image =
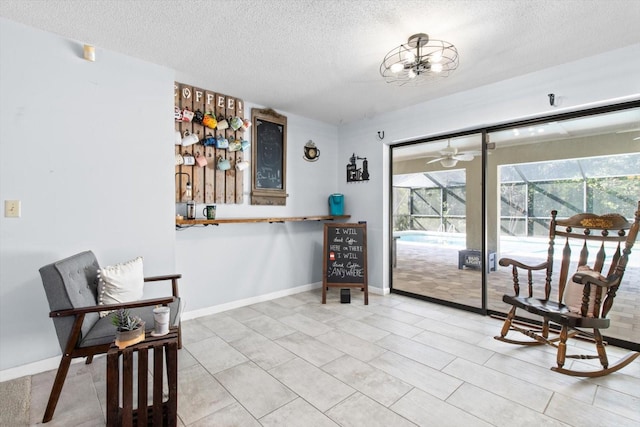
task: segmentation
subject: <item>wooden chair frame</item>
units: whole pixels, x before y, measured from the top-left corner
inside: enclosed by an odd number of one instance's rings
[[[178,289],[178,279],[182,278],[180,274],[147,277],[143,278],[145,282],[171,281],[172,289],[172,296],[168,297],[149,299],[119,304],[98,305],[51,311],[48,317],[59,318],[74,316],[73,324],[64,348],[62,352],[62,357],[54,381],[42,422],[47,424],[53,417],[72,359],[86,356],[86,364],[92,363],[93,356],[107,353],[112,344],[113,340],[95,345],[80,347],[82,326],[87,314],[120,309],[132,309],[142,307],[150,307],[171,304],[179,298]],[[178,348],[182,348],[181,333],[181,326],[178,324]]]
[[[603,376],[621,369],[640,356],[640,352],[630,352],[613,365],[609,363],[601,330],[609,327],[611,321],[607,317],[623,277],[631,250],[637,238],[640,220],[640,201],[638,207],[633,224],[618,214],[597,215],[589,213],[575,215],[565,220],[556,218],[557,211],[550,212],[552,217],[549,229],[549,244],[547,260],[539,265],[531,266],[509,258],[503,258],[498,262],[502,266],[512,268],[514,295],[503,295],[503,301],[512,306],[496,339],[508,343],[523,345],[549,345],[557,349],[557,366],[550,368],[559,373],[573,376],[596,377]],[[596,347],[596,354],[567,354],[567,340],[578,335],[592,339]],[[558,284],[558,300],[550,300],[554,262],[554,245],[557,237],[564,239]],[[580,310],[572,310],[564,302],[569,276],[573,283],[583,287]],[[599,359],[602,369],[594,371],[583,371],[564,368],[566,358],[583,359]],[[542,328],[530,329],[515,324],[517,308],[542,317]],[[584,269],[571,275],[570,270],[572,252],[570,242],[582,241],[576,264]],[[534,297],[534,292],[541,290],[534,286],[533,275],[534,271],[544,271],[545,279],[542,298]],[[600,244],[590,271],[588,270],[589,252],[586,242],[595,242]],[[606,254],[605,243],[612,244],[617,247],[610,258],[609,269],[605,269]],[[526,272],[528,296],[520,296],[520,275]],[[506,337],[511,330],[527,335],[530,340],[516,340]],[[550,338],[550,324],[557,324],[561,329],[557,336]]]

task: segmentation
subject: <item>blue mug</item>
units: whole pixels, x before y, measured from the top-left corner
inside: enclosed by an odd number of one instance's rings
[[[203,140],[204,147],[205,146],[215,146],[217,141],[215,137],[213,135],[209,134],[207,134],[207,135]]]
[[[220,133],[216,141],[216,148],[221,149],[227,149],[229,146],[229,142],[227,138],[224,138]]]
[[[217,169],[223,171],[229,170],[231,168],[230,161],[219,156],[217,164]]]

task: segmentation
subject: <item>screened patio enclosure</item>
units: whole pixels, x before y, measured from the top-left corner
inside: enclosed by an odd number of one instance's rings
[[[621,212],[633,213],[640,194],[640,152],[620,155],[550,161],[499,166],[500,200],[500,236],[547,236],[551,209],[557,210],[560,218],[583,212]],[[466,233],[466,186],[464,170],[448,170],[397,175],[393,175],[393,232],[412,230],[428,232]]]

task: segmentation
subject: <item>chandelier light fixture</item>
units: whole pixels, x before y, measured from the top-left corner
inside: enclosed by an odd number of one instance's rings
[[[458,67],[459,59],[457,50],[453,44],[440,40],[431,40],[427,34],[419,33],[411,36],[406,43],[395,48],[386,55],[380,67],[380,72],[387,82],[401,86],[406,85],[416,86],[426,82],[435,77],[446,77]]]

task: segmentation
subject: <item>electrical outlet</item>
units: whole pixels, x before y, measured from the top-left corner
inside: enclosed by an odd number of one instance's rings
[[[5,217],[10,218],[19,218],[21,214],[21,204],[19,200],[5,200],[4,206],[5,208]]]

